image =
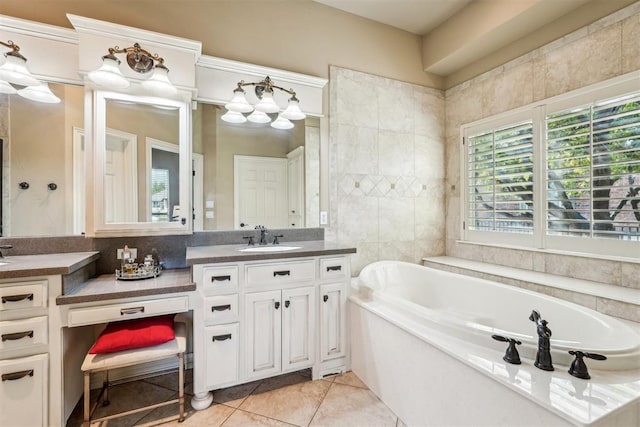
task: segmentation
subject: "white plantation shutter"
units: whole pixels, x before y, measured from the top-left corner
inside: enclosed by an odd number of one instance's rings
[[[547,235],[576,236],[638,240],[640,219],[640,94],[629,95],[565,110],[546,116],[546,155],[548,200],[547,207]]]
[[[523,122],[467,136],[467,154],[468,200],[466,224],[469,230],[532,234],[533,230],[533,128],[532,120]]]

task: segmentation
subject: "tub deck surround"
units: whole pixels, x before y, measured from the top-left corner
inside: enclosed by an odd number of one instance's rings
[[[59,253],[37,255],[6,256],[0,260],[0,279],[6,279],[50,275],[68,275],[84,267],[97,260],[100,256],[100,252],[94,251],[89,252]]]
[[[633,288],[540,272],[447,256],[423,258],[424,266],[499,282],[539,292],[570,301],[608,315],[622,318],[636,322],[640,322],[640,289]]]
[[[159,277],[139,280],[117,280],[114,274],[105,274],[89,280],[67,293],[56,298],[56,305],[62,305],[119,299],[146,296],[161,295],[194,291],[196,286],[191,279],[191,269],[178,269],[176,270],[165,270]]]
[[[246,261],[267,260],[321,256],[351,254],[356,253],[356,248],[340,245],[322,240],[315,241],[299,241],[295,242],[281,241],[280,246],[296,246],[300,249],[287,250],[274,252],[242,252],[241,250],[251,247],[246,244],[205,246],[188,247],[186,254],[187,264],[191,266],[195,264],[210,263],[241,262]],[[261,246],[255,244],[256,248]],[[279,246],[277,245],[267,245],[270,246]]]
[[[510,365],[502,360],[506,346],[491,339],[492,328],[499,327],[493,319],[496,306],[488,301],[497,297],[494,291],[480,288],[492,282],[399,262],[379,262],[366,267],[354,284],[350,305],[353,371],[407,424],[423,424],[428,418],[435,425],[489,424],[494,425],[548,425],[633,426],[640,425],[640,367],[608,366],[607,362],[587,361],[592,380],[577,379],[567,373],[570,361],[554,359],[555,372],[543,371],[534,367],[535,345],[527,351],[525,342],[520,348],[522,365]],[[485,313],[462,313],[459,307],[447,300],[446,290],[452,286],[456,295],[464,295],[478,302],[486,298]],[[442,326],[443,319],[415,310],[415,300],[430,301],[442,315],[452,317],[453,327]],[[551,345],[558,345],[553,338],[562,334],[562,324],[569,322],[573,328],[589,331],[593,325],[583,325],[579,318],[572,323],[564,317],[548,324],[554,332]],[[628,329],[637,342],[640,336],[629,327],[610,317],[611,329]],[[476,323],[483,323],[490,327],[465,334],[459,330],[459,325],[473,328]],[[461,291],[455,282],[461,279],[472,282],[477,291],[470,289]],[[528,319],[528,311],[521,316],[517,307],[517,313],[535,336],[535,326]],[[608,317],[580,307],[592,316],[596,323],[606,321]],[[534,293],[495,283],[498,288],[511,288],[533,299]],[[513,296],[505,295],[506,312],[515,306]],[[402,271],[403,266],[427,273],[420,277],[412,276],[413,271]],[[615,343],[604,343],[610,347],[606,355],[616,358]],[[567,310],[576,305],[557,300]],[[487,339],[478,339],[483,331]],[[541,308],[541,314],[545,319],[545,310]],[[638,360],[637,353],[629,356]],[[629,346],[626,341],[619,346]],[[546,313],[553,313],[548,306]],[[465,406],[465,411],[456,410]]]

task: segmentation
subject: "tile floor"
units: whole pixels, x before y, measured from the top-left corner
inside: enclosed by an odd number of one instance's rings
[[[312,382],[310,371],[301,371],[232,387],[214,392],[214,402],[207,410],[195,411],[189,405],[192,394],[192,373],[189,369],[186,376],[185,399],[186,418],[183,423],[177,423],[177,406],[173,405],[142,412],[108,422],[108,427],[145,426],[175,426],[186,427],[205,426],[209,427],[222,426],[317,426],[346,427],[403,426],[402,422],[351,372]],[[111,404],[96,411],[95,418],[177,396],[177,372],[112,386],[109,391]],[[82,426],[82,400],[76,407],[66,427]],[[98,394],[96,389],[91,394]]]

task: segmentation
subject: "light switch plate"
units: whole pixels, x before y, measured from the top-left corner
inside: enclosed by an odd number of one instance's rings
[[[206,211],[206,218],[209,219],[214,219],[214,211]]]
[[[208,209],[213,209],[214,207],[214,201],[212,200],[207,200],[205,203],[205,208]]]
[[[328,220],[327,213],[326,211],[321,211],[320,214],[320,225],[326,225],[328,224]]]

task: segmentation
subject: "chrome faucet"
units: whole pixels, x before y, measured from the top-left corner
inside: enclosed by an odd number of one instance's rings
[[[552,334],[551,330],[547,326],[548,322],[542,319],[538,311],[533,310],[528,320],[535,322],[537,326],[538,344],[538,350],[536,354],[536,359],[534,364],[537,368],[548,371],[553,371],[554,369],[551,356],[550,347],[550,338]]]
[[[261,225],[257,225],[255,228],[255,229],[260,231],[260,236],[259,245],[267,245],[267,240],[266,236],[268,233],[267,228]]]

